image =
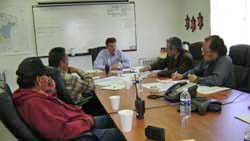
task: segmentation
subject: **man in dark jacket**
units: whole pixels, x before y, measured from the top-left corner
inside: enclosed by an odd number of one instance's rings
[[[61,76],[62,76],[65,88],[65,91],[71,92],[64,95],[68,95],[69,99],[66,100],[68,101],[72,101],[70,104],[78,105],[78,103],[83,103],[81,102],[87,101],[84,96],[85,92],[90,91],[94,91],[95,89],[95,87],[93,79],[84,71],[80,69],[70,66],[69,65],[69,58],[66,52],[65,48],[60,47],[56,47],[52,49],[51,49],[49,53],[49,56],[48,61],[50,66],[56,68],[61,72]],[[78,76],[73,75],[73,73],[77,74]]]
[[[171,77],[172,74],[176,72],[180,73],[184,73],[185,72],[193,67],[193,60],[191,54],[184,50],[182,46],[182,42],[179,38],[175,37],[172,37],[167,40],[167,48],[166,46],[167,53],[167,58],[165,59],[159,59],[157,62],[143,68],[139,71],[163,70],[157,73],[153,73],[149,76],[154,77],[156,76],[161,77]]]
[[[78,137],[82,133],[89,131],[91,131],[97,136],[98,140],[103,141],[110,141],[108,140],[119,141],[124,140],[122,136],[119,131],[112,127],[108,123],[108,118],[103,117],[93,117],[83,112],[82,109],[77,106],[67,104],[60,100],[54,95],[46,93],[47,91],[54,92],[55,84],[52,79],[48,76],[49,72],[48,68],[43,65],[42,61],[38,58],[27,58],[19,65],[16,73],[18,77],[17,80],[19,87],[13,94],[13,100],[20,114],[24,120],[31,128],[35,130],[43,137],[48,139],[59,140],[66,140],[70,138]]]
[[[210,36],[206,38],[203,44],[202,50],[203,56],[203,61],[202,61],[194,68],[182,74],[173,74],[173,79],[184,79],[188,78],[190,82],[194,82],[199,84],[211,86],[222,86],[231,87],[233,83],[233,67],[231,58],[227,55],[227,49],[224,43],[223,39],[218,36],[214,35],[215,36]]]

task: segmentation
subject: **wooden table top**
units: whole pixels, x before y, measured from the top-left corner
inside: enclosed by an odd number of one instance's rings
[[[243,140],[244,136],[244,132],[248,125],[234,118],[237,115],[245,114],[250,113],[248,109],[248,105],[250,104],[250,99],[249,95],[245,93],[240,97],[233,103],[228,105],[224,105],[221,112],[217,113],[208,113],[203,116],[193,113],[189,119],[183,120],[180,116],[176,109],[176,106],[169,106],[151,109],[147,109],[145,115],[145,120],[137,120],[134,115],[132,131],[124,134],[128,141],[145,141],[147,140],[144,134],[144,130],[146,126],[151,125],[163,128],[165,129],[166,139],[168,141],[174,141],[186,139],[194,139],[197,141],[238,141]],[[228,102],[232,100],[242,92],[232,90],[231,91],[223,92],[225,94],[221,94],[220,99],[224,97],[222,101],[224,102]],[[121,126],[118,114],[114,113],[110,115],[111,117],[121,131]],[[218,93],[212,96],[217,98]],[[225,95],[227,92],[227,96]]]
[[[124,89],[116,91],[106,90],[102,90],[101,87],[97,86],[96,90],[96,94],[98,98],[103,105],[108,114],[115,113],[117,113],[117,111],[113,111],[111,105],[109,98],[111,96],[118,95],[121,97],[120,104],[120,110],[127,109],[131,109],[135,110],[135,104],[134,104],[136,96],[135,88],[133,85],[129,90],[125,89]],[[149,89],[143,88],[143,93],[139,94],[139,95],[145,102],[145,108],[148,109],[163,107],[169,106],[173,105],[163,100],[156,100],[148,99],[147,96],[152,94],[157,95],[162,95],[165,93],[163,92],[155,93],[151,93]],[[214,98],[222,100],[228,98],[226,97],[230,96],[236,92],[238,92],[234,90],[230,90],[226,91],[223,91],[215,94],[209,95],[203,95],[199,94],[199,96],[203,96],[211,98]],[[156,82],[156,78],[145,78],[144,80],[143,78],[143,83],[147,83]],[[165,78],[159,78],[162,79],[167,79]]]
[[[177,111],[176,107],[162,100],[151,100],[146,97],[151,94],[149,90],[144,88],[143,92],[140,96],[145,102],[146,111],[144,120],[137,120],[134,113],[133,125],[133,129],[129,132],[124,134],[128,141],[147,141],[146,137],[144,135],[144,130],[146,126],[151,125],[163,128],[165,128],[166,140],[171,141],[181,140],[186,139],[194,139],[197,141],[236,141],[243,140],[244,132],[248,125],[234,118],[234,117],[238,115],[250,113],[250,111],[247,106],[250,105],[250,95],[236,90],[231,90],[223,91],[218,93],[207,95],[197,94],[200,96],[211,98],[219,99],[222,103],[226,103],[231,101],[238,96],[242,94],[234,103],[222,106],[222,111],[218,113],[208,113],[202,117],[196,113],[192,113],[191,117],[185,120],[182,119]],[[134,103],[135,99],[135,88],[132,86],[130,90],[123,89],[118,91],[101,90],[101,87],[97,87],[96,93],[98,98],[120,130],[121,130],[121,126],[119,118],[117,111],[113,111],[109,100],[109,96],[117,95],[121,96],[120,106],[120,110],[125,109],[135,109]],[[156,78],[147,78],[143,80],[143,83],[156,82]],[[162,95],[165,93],[153,93],[156,94]]]
[[[119,90],[118,91],[102,90],[101,87],[98,86],[96,89],[96,94],[98,98],[103,105],[105,109],[108,113],[115,113],[118,111],[113,111],[111,105],[109,98],[109,96],[118,95],[121,97],[120,100],[120,110],[125,109],[135,109],[135,104],[134,104],[136,96],[135,88],[133,85],[129,90],[125,89]],[[147,96],[151,94],[152,94],[149,89],[143,88],[143,93],[139,94],[140,97],[144,100],[145,100],[145,107],[146,109],[162,107],[167,106],[169,105],[164,101],[160,100],[156,100],[148,99]],[[144,83],[155,82],[156,82],[156,79],[154,78],[147,78],[143,80]],[[162,95],[165,93],[155,93],[154,94]]]

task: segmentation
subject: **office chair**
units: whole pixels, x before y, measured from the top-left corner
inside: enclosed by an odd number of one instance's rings
[[[55,68],[50,68],[52,69],[51,76],[55,82],[56,86],[57,96],[60,100],[64,101],[65,103],[74,105],[75,104],[71,99],[69,94],[68,94],[69,92],[65,89],[64,82],[59,69]]]
[[[200,42],[196,42],[191,44],[190,43],[189,50],[194,60],[194,65],[198,64],[203,58],[202,53],[202,49],[201,51],[202,45],[204,43]]]
[[[0,118],[2,122],[5,126],[18,140],[19,141],[37,141],[52,140],[50,139],[46,139],[40,136],[37,131],[36,131],[28,126],[21,117],[16,108],[12,100],[12,94],[8,84],[7,84],[0,80]],[[91,132],[87,132],[80,135],[79,136],[68,140],[72,141],[76,141],[80,139],[82,140],[86,139],[87,140],[95,141],[97,140],[95,135]]]
[[[250,93],[250,56],[250,45],[238,44],[240,45],[235,45],[230,48],[229,56],[232,58],[234,74],[234,84],[233,88],[238,89],[238,90]]]
[[[0,85],[0,118],[3,123],[10,132],[20,141],[39,141],[39,137],[24,123],[16,109],[15,106],[12,101],[11,92],[9,86],[2,81]]]
[[[79,104],[77,104],[78,105],[83,107],[85,113],[89,114],[93,116],[105,115],[107,114],[104,108],[98,99],[95,93],[95,91],[90,90],[86,90],[82,95],[88,100],[85,100]],[[70,93],[66,88],[65,90],[64,81],[59,70],[56,68],[52,68],[51,76],[55,82],[56,85],[57,95],[58,98],[66,103],[73,105],[77,105],[71,100],[69,92]]]
[[[88,49],[88,50],[91,55],[92,59],[92,65],[94,65],[94,61],[95,61],[100,51],[106,48],[105,46],[101,46],[99,47]]]

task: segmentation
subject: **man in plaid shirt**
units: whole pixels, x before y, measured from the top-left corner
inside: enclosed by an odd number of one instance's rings
[[[64,82],[65,90],[67,91],[72,102],[77,105],[82,105],[79,103],[85,103],[87,100],[85,95],[83,95],[87,92],[96,90],[95,89],[95,86],[92,78],[89,76],[84,71],[74,67],[69,66],[69,60],[64,48],[60,47],[56,47],[51,50],[49,54],[49,65],[60,70],[62,78],[63,78]],[[73,75],[73,74],[73,73],[78,75],[79,76]]]

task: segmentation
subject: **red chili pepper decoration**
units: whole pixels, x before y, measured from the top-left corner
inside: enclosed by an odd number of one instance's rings
[[[192,32],[194,32],[196,28],[196,20],[193,15],[191,22],[191,26]]]
[[[190,26],[190,19],[188,15],[187,14],[185,19],[186,25],[185,23],[186,30],[189,30]]]
[[[200,12],[199,15],[197,18],[198,22],[198,26],[200,30],[201,30],[204,25],[203,22],[203,17]]]

